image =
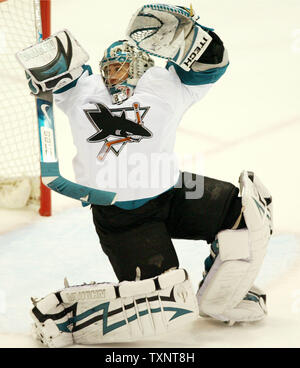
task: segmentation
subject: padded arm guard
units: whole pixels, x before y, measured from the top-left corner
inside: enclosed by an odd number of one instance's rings
[[[139,9],[133,16],[127,30],[127,37],[131,40],[141,49],[152,55],[171,60],[188,72],[191,68],[192,64],[201,57],[211,42],[212,38],[200,25],[196,24],[198,17],[194,15],[193,10],[180,7],[160,4],[153,4],[151,5],[146,5]]]
[[[21,51],[16,54],[17,59],[25,70],[29,83],[30,88],[35,95],[40,92],[53,91],[59,89],[80,77],[83,71],[82,67],[89,59],[88,55],[78,42],[71,34],[68,30],[63,30],[43,41]]]

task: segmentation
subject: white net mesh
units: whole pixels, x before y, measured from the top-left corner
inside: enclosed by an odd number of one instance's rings
[[[140,30],[132,32],[130,35],[133,40],[137,42],[140,42],[146,38],[149,37],[157,32],[157,28],[154,29]]]
[[[26,80],[24,71],[20,66],[15,57],[16,52],[36,42],[35,16],[33,0],[7,0],[5,1],[0,1],[0,198],[0,206],[5,206],[5,200],[3,199],[7,193],[8,183],[21,182],[24,178],[28,178],[31,183],[37,183],[38,187],[40,182],[32,178],[40,177],[39,158],[38,131],[36,114],[35,101],[30,94]],[[36,188],[34,187],[27,199],[25,204],[32,203],[36,198]],[[25,190],[24,195],[28,192]],[[12,193],[13,185],[11,188]]]

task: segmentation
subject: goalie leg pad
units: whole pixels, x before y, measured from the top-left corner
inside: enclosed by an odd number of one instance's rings
[[[216,241],[212,248],[214,261],[198,290],[197,297],[199,305],[200,314],[209,316],[224,321],[245,321],[261,319],[265,314],[266,310],[263,301],[263,294],[259,294],[258,303],[255,308],[259,307],[254,313],[251,307],[247,313],[247,307],[251,300],[244,298],[252,287],[260,269],[264,258],[269,240],[272,227],[272,209],[269,207],[272,201],[270,194],[254,174],[244,171],[240,177],[243,209],[247,229],[237,230],[226,230],[219,233]],[[244,313],[237,312],[245,307]]]
[[[254,233],[261,230],[263,228],[269,228],[271,234],[273,231],[273,208],[272,197],[269,191],[263,184],[256,174],[252,172],[243,171],[240,176],[240,190],[242,194],[242,202],[244,209],[244,215],[248,230]]]
[[[244,298],[236,307],[231,309],[227,311],[226,316],[228,321],[231,326],[236,322],[250,322],[262,320],[266,316],[267,312],[266,301],[266,296],[264,292],[255,286],[253,286]]]
[[[53,330],[53,320],[60,334],[68,333],[72,336],[74,343],[91,345],[109,342],[124,342],[133,341],[171,331],[188,322],[197,318],[199,313],[196,298],[186,272],[181,269],[169,271],[157,277],[140,281],[124,282],[116,285],[108,283],[77,286],[66,288],[58,293],[61,300],[60,306],[64,310],[51,315],[47,314],[47,309],[43,308],[43,312],[36,318],[36,325],[40,325],[42,320],[51,320]],[[49,335],[44,328],[43,333],[47,335],[43,342],[49,347]],[[62,347],[66,341],[62,339]]]
[[[197,293],[200,315],[213,317],[218,320],[236,322],[257,320],[256,315],[260,320],[264,314],[264,310],[259,307],[259,304],[253,306],[254,312],[251,307],[253,300],[247,301],[243,300],[253,285],[259,271],[264,258],[267,242],[263,240],[259,240],[251,244],[249,237],[249,233],[246,228],[241,230],[226,230],[219,233],[214,246],[216,257],[212,265],[200,286]],[[249,310],[247,312],[247,306],[251,302]],[[255,312],[258,306],[258,313]]]
[[[34,322],[32,326],[32,334],[35,339],[40,341],[45,345],[52,348],[57,348],[67,346],[73,344],[73,336],[67,328],[62,332],[58,325],[66,323],[71,316],[72,312],[65,309],[61,302],[61,300],[57,293],[52,293],[38,301],[33,299],[34,308],[31,311],[31,317],[33,318]]]

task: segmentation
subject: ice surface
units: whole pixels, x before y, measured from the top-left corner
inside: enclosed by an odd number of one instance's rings
[[[91,213],[88,209],[75,208],[68,210],[49,219],[43,219],[36,223],[0,236],[0,278],[1,282],[0,295],[0,333],[13,333],[17,338],[5,336],[3,343],[0,336],[0,346],[13,343],[31,344],[27,337],[31,322],[29,311],[31,306],[30,297],[42,297],[53,291],[63,288],[63,280],[66,275],[71,284],[79,284],[83,282],[98,281],[116,281],[111,267],[99,244],[93,228]],[[256,284],[264,288],[274,297],[270,291],[288,275],[299,264],[300,256],[299,241],[295,235],[275,235],[271,241],[262,271],[259,276]],[[203,269],[203,262],[209,253],[209,247],[205,242],[195,241],[177,240],[175,244],[181,267],[186,268],[189,272],[195,291],[200,280]],[[223,326],[215,322],[203,321],[191,324],[190,328],[193,333],[190,337],[185,330],[184,346],[206,346],[207,340],[203,343],[204,332],[197,332],[197,324],[200,330],[207,328],[215,331],[210,333],[222,336]],[[292,316],[297,317],[299,323],[300,304],[295,293],[295,301],[291,293],[285,303],[291,303],[289,312],[281,310],[279,314],[274,313],[278,306],[270,304],[270,310],[274,315],[274,319],[289,318],[292,327]],[[180,343],[180,339],[165,336],[163,341],[165,345],[171,347]],[[262,324],[256,324],[258,330],[262,330],[262,325],[271,328],[273,318],[269,318]],[[227,330],[239,337],[242,333],[237,327]],[[255,326],[242,326],[242,330],[248,329],[254,333]],[[149,346],[149,342],[140,343],[136,346]],[[222,344],[220,338],[212,343]],[[298,343],[290,338],[295,347]],[[278,337],[281,342],[285,343],[282,337]],[[199,341],[194,337],[200,334]],[[226,338],[223,343],[230,344]],[[154,339],[151,343],[156,344]]]

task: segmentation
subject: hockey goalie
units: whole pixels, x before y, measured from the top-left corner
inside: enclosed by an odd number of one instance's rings
[[[242,171],[239,178],[239,188],[230,183],[190,173],[180,172],[174,153],[176,130],[186,110],[200,101],[225,72],[229,65],[228,54],[222,41],[215,31],[200,24],[192,8],[150,3],[138,9],[130,21],[126,36],[107,47],[100,63],[100,74],[93,74],[91,68],[82,62],[80,47],[66,30],[52,36],[43,50],[43,58],[38,52],[29,54],[39,56],[23,58],[22,63],[26,70],[33,94],[53,93],[56,104],[68,116],[77,150],[74,165],[77,183],[98,189],[106,189],[117,193],[117,201],[108,207],[91,203],[94,225],[104,252],[110,261],[119,283],[98,283],[70,286],[66,283],[65,288],[38,300],[33,299],[34,335],[47,346],[60,347],[75,344],[100,344],[105,342],[130,341],[171,331],[200,316],[230,323],[251,322],[263,319],[266,314],[266,296],[254,284],[263,261],[272,231],[272,199],[269,191],[253,172]],[[186,271],[181,268],[171,239],[205,240],[211,247],[210,255],[205,261],[205,270],[202,281],[199,273],[199,289],[195,295]],[[150,165],[154,154],[164,163],[163,170]],[[167,60],[165,68],[155,66],[153,56]],[[138,178],[134,164],[139,158],[142,162]]]

